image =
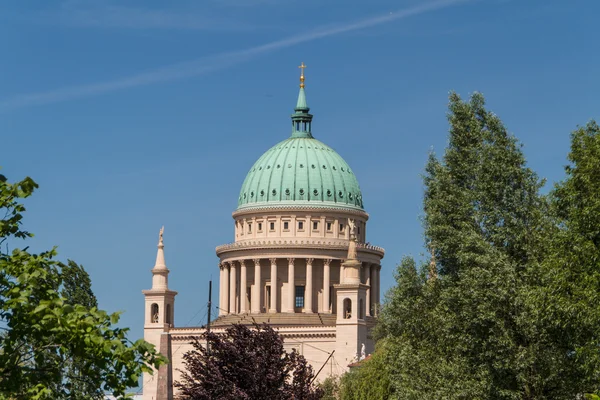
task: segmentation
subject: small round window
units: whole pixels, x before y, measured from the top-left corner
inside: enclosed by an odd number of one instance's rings
[[[302,168],[304,167],[303,164],[300,164],[299,167]]]
[[[324,169],[328,168],[324,165],[321,167]]]
[[[331,190],[327,190],[327,196],[330,197],[332,196],[332,194]]]
[[[272,191],[272,195],[275,196],[276,196],[277,192],[274,188]]]
[[[340,191],[339,190],[338,197],[343,198],[343,193],[344,192]]]
[[[314,164],[312,164],[311,167],[313,169],[315,169],[316,168]]]
[[[278,170],[280,168],[280,164],[278,164],[277,167]]]
[[[289,189],[285,189],[285,193],[286,195],[290,195],[290,190]]]
[[[353,198],[353,196],[350,192],[348,195],[349,200],[352,200]]]
[[[252,191],[250,196],[253,197],[254,197],[254,192]]]
[[[334,165],[332,168],[334,171],[337,170],[337,169]]]
[[[260,192],[260,196],[264,196],[265,192],[264,194],[264,190],[261,190]]]
[[[343,167],[341,167],[341,171],[344,172],[345,171]]]
[[[317,189],[314,189],[313,192],[314,196],[318,196],[319,193]]]
[[[300,195],[304,195],[304,189],[300,189],[299,192]]]

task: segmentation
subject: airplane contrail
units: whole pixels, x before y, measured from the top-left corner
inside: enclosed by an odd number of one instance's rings
[[[237,50],[204,57],[188,62],[169,65],[145,72],[118,79],[68,87],[42,92],[22,94],[0,101],[0,111],[6,111],[30,106],[54,103],[111,92],[128,88],[142,86],[162,82],[177,80],[200,75],[241,63],[260,55],[299,44],[387,23],[468,2],[473,0],[438,0],[393,12],[383,16],[373,17],[341,25],[324,27],[300,34],[245,49]]]

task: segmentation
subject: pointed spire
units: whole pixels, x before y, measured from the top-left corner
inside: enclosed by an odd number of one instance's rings
[[[159,234],[159,241],[157,246],[158,248],[155,266],[154,266],[153,270],[163,269],[167,269],[165,261],[164,252],[164,243],[163,238],[164,230],[164,226],[160,229]]]
[[[164,248],[163,233],[164,235],[164,225],[159,232],[159,241],[157,247],[158,247],[155,265],[152,270],[153,277],[152,282],[152,290],[168,290],[168,277],[169,271],[165,263]]]
[[[312,116],[309,112],[310,110],[307,103],[305,91],[305,79],[304,70],[307,66],[303,63],[298,67],[301,68],[300,84],[300,88],[297,103],[295,108],[295,112],[292,116],[293,128],[292,137],[299,137],[312,138],[311,128]]]

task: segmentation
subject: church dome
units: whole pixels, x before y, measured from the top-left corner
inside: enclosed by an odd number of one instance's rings
[[[292,133],[291,137],[277,144],[265,152],[252,166],[243,183],[238,200],[238,210],[268,207],[284,207],[289,206],[332,207],[359,210],[363,210],[362,196],[357,179],[352,170],[342,157],[330,147],[313,137],[311,130],[312,116],[307,105],[304,88],[303,79],[295,111],[292,117]]]

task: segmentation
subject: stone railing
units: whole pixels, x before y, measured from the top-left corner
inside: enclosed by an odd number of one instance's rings
[[[347,249],[349,245],[349,240],[327,239],[320,238],[318,239],[305,238],[293,239],[285,239],[279,238],[277,239],[260,239],[246,240],[218,246],[216,249],[217,254],[229,251],[241,249],[268,248],[284,248],[291,247],[320,248]],[[385,252],[383,248],[365,243],[357,243],[357,249],[377,253],[383,255]]]

